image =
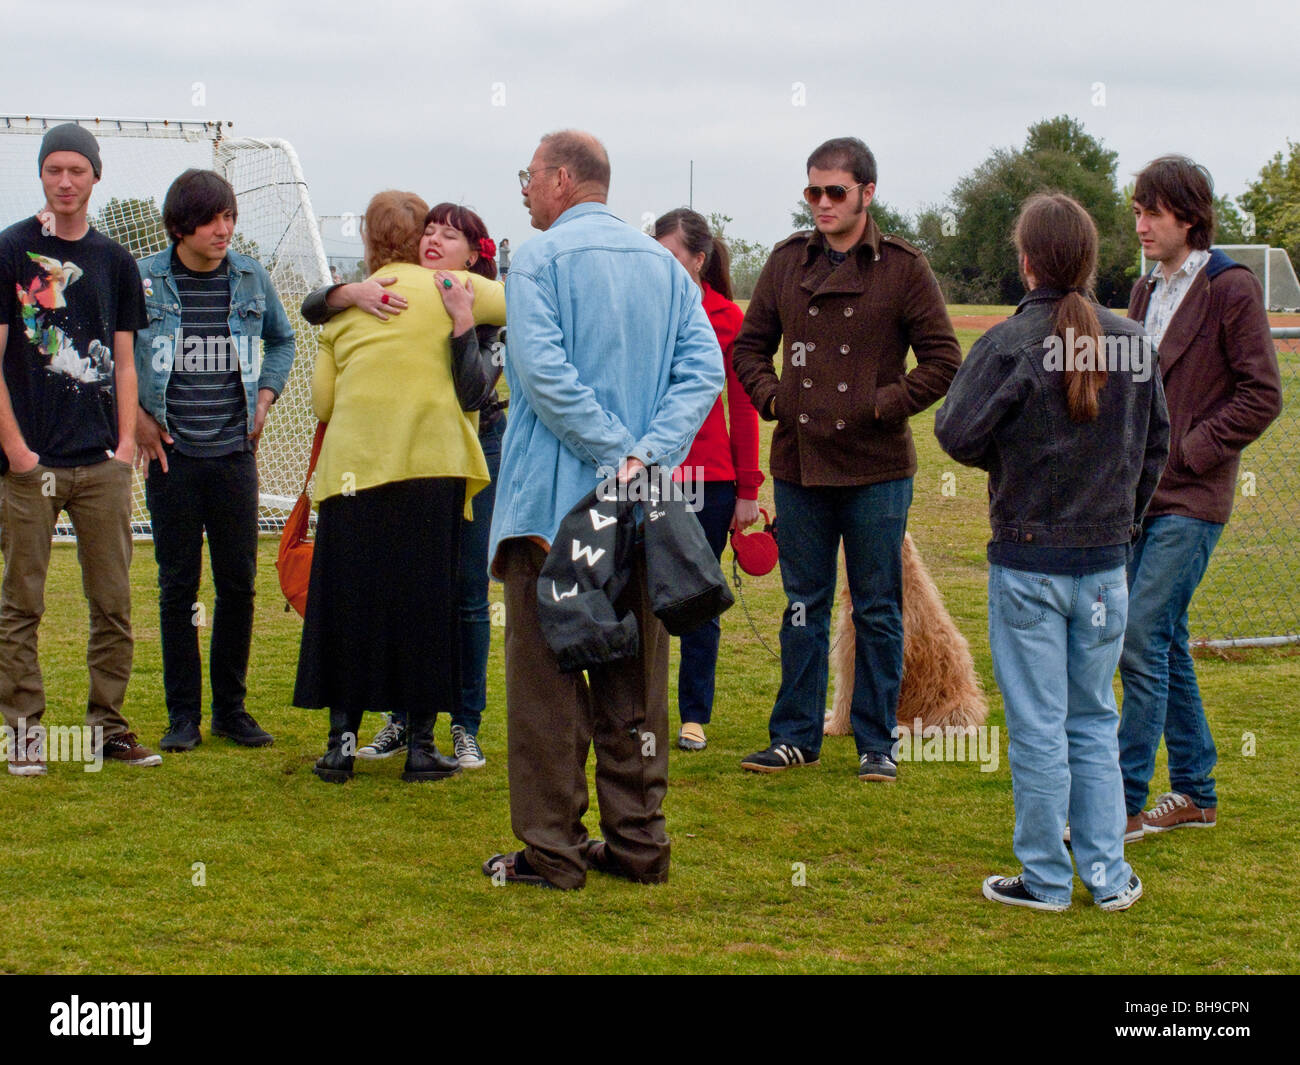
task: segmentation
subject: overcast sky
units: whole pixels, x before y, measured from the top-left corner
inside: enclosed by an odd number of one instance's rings
[[[809,151],[827,137],[861,136],[878,156],[880,198],[908,212],[944,200],[954,183],[998,146],[1020,146],[1029,124],[1068,113],[1118,153],[1121,184],[1154,155],[1179,150],[1208,165],[1220,191],[1235,197],[1289,137],[1300,141],[1299,17],[1295,3],[1044,3],[887,4],[608,0],[483,0],[467,3],[142,2],[122,11],[96,0],[71,1],[30,11],[20,27],[10,10],[5,61],[0,68],[0,114],[230,119],[237,135],[285,138],[297,148],[318,215],[358,212],[381,187],[413,188],[429,201],[463,201],[481,212],[494,236],[519,244],[531,233],[515,179],[543,132],[573,125],[601,136],[613,160],[612,208],[633,224],[688,201],[689,161],[695,160],[695,208],[732,215],[732,233],[771,244],[788,234]]]

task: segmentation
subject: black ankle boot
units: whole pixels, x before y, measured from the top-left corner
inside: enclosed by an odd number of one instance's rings
[[[461,772],[457,759],[444,756],[437,749],[432,739],[433,716],[408,715],[408,745],[407,758],[402,778],[406,782],[421,782],[441,780]]]
[[[330,708],[330,730],[325,754],[315,764],[313,771],[323,781],[342,784],[352,778],[355,753],[357,745],[357,732],[360,722],[346,712]]]

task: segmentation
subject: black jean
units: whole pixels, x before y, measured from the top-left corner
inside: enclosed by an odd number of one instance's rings
[[[146,501],[151,514],[155,553],[159,571],[159,597],[165,698],[171,723],[200,720],[202,703],[199,629],[210,623],[212,632],[209,662],[213,717],[221,718],[243,710],[253,615],[258,527],[258,486],[255,456],[251,451],[213,458],[191,458],[172,449],[168,453],[169,472],[163,473],[157,460],[150,463],[146,485]],[[199,597],[204,531],[208,540],[215,596],[211,619]]]

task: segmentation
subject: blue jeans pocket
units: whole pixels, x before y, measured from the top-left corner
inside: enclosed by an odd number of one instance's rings
[[[998,596],[1000,609],[1007,625],[1014,629],[1023,630],[1029,629],[1040,623],[1049,614],[1048,593],[1052,582],[1044,576],[1010,570],[1001,568],[998,577]]]
[[[1091,603],[1091,622],[1098,636],[1092,646],[1102,646],[1123,637],[1126,627],[1128,600],[1128,588],[1126,579],[1098,584],[1098,597]]]

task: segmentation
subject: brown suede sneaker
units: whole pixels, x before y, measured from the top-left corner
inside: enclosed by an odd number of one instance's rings
[[[1148,833],[1163,832],[1182,827],[1211,828],[1215,826],[1217,817],[1217,807],[1199,808],[1186,795],[1170,792],[1160,796],[1155,806],[1142,814],[1144,831]]]
[[[29,733],[26,738],[25,749],[16,749],[10,752],[8,760],[8,773],[17,776],[31,776],[46,775],[47,769],[42,732],[35,735]]]
[[[113,760],[132,766],[147,767],[162,765],[162,756],[140,744],[132,731],[115,735],[104,740],[102,747],[102,753],[105,760]]]

